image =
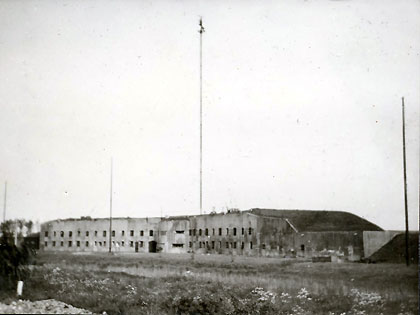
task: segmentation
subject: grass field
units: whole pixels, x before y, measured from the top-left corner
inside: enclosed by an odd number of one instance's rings
[[[397,264],[313,263],[303,260],[293,260],[216,255],[195,255],[193,260],[192,255],[174,254],[120,254],[116,255],[96,254],[43,253],[38,256],[30,278],[25,283],[23,298],[34,300],[52,298],[99,313],[118,314],[178,314],[182,313],[239,314],[418,314],[418,280],[417,267]],[[3,299],[11,296],[3,292]]]

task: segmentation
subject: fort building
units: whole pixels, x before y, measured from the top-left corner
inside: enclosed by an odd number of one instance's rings
[[[146,252],[222,254],[281,257],[294,256],[317,256],[327,252],[336,252],[350,260],[358,260],[364,257],[364,242],[373,238],[366,237],[366,233],[379,232],[383,231],[380,227],[362,218],[348,212],[334,211],[291,210],[253,209],[245,211],[233,211],[203,215],[143,218],[112,218],[112,229],[110,230],[109,218],[90,218],[55,220],[43,223],[41,227],[40,246],[44,251],[108,252],[111,239],[111,250],[115,252]],[[372,245],[367,246],[372,253]]]

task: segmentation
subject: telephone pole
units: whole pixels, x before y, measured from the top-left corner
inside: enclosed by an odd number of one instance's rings
[[[406,148],[405,141],[406,143],[405,136],[405,114],[404,101],[404,97],[402,97],[402,124],[403,146],[403,161],[404,183],[404,190],[405,212],[405,248],[406,264],[408,267],[410,263],[409,258],[409,237],[408,216],[408,210],[407,189],[407,185],[406,164]]]
[[[111,253],[112,247],[112,204],[113,182],[113,161],[111,157],[111,164],[110,183],[110,217],[109,236],[109,253]]]
[[[4,202],[3,217],[3,222],[7,221],[6,220],[6,209],[7,193],[7,182],[6,180],[5,185],[4,198]]]
[[[202,23],[202,18],[200,17],[199,25],[200,27],[199,34],[200,32],[200,216],[202,213],[202,40],[203,34],[205,30]]]

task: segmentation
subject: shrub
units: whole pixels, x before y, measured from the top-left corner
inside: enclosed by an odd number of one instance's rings
[[[10,288],[15,286],[18,280],[24,280],[28,277],[29,273],[28,265],[32,257],[32,253],[30,249],[25,245],[19,246],[19,247],[11,243],[7,233],[3,233],[3,235],[0,241],[0,288]]]

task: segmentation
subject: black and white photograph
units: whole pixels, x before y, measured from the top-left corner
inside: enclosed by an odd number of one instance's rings
[[[420,1],[416,0],[241,0],[212,0],[0,0],[0,259],[0,314],[173,314],[412,315],[419,314],[420,30]]]

